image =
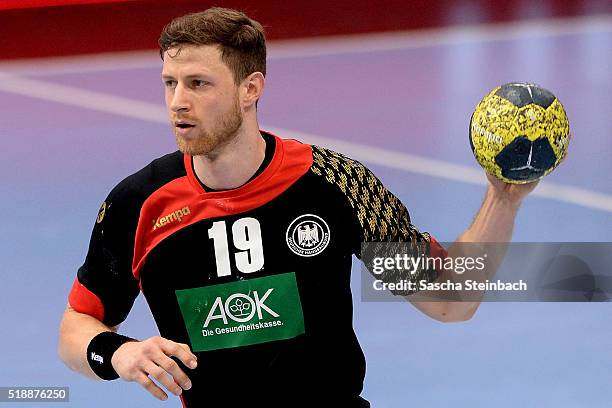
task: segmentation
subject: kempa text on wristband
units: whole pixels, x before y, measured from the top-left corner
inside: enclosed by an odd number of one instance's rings
[[[112,366],[111,361],[114,352],[124,343],[138,340],[109,331],[100,333],[93,338],[89,344],[87,350],[87,360],[94,373],[103,380],[113,380],[119,378],[119,376]]]

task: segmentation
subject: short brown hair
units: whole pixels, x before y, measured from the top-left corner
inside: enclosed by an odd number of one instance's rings
[[[266,49],[264,29],[260,23],[247,17],[244,13],[235,10],[217,7],[213,7],[202,12],[185,15],[174,19],[164,27],[159,39],[160,55],[163,61],[165,52],[172,48],[188,45],[217,45],[221,51],[221,59],[232,72],[236,85],[253,72],[261,72],[265,77],[266,71]]]

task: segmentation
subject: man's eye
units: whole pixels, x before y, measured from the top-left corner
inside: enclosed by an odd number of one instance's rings
[[[176,81],[172,80],[168,80],[164,81],[165,86],[169,88],[174,88],[176,85]]]
[[[192,84],[193,84],[194,87],[202,87],[208,84],[209,83],[203,80],[193,80]]]

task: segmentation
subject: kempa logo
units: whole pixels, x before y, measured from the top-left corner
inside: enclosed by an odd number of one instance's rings
[[[169,214],[159,218],[152,221],[154,226],[153,231],[164,226],[170,224],[174,222],[181,222],[183,217],[187,216],[187,215],[191,214],[190,207],[186,206]]]
[[[298,255],[306,257],[314,256],[322,252],[328,246],[330,239],[330,229],[326,222],[319,216],[312,214],[305,214],[293,220],[289,226],[286,233],[286,241],[291,251]]]
[[[102,356],[99,355],[94,352],[91,352],[91,360],[95,361],[101,364],[103,364],[104,361]]]
[[[487,142],[491,143],[492,142],[497,143],[495,144],[500,144],[504,141],[503,140],[502,136],[499,135],[491,132],[483,128],[475,123],[472,123],[472,131],[473,133],[477,133],[482,136],[486,136]]]

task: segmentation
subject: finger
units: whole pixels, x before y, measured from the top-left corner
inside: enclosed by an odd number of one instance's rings
[[[197,361],[197,356],[194,354],[193,354],[189,345],[182,343],[175,343],[177,344],[182,348],[188,353],[191,354]]]
[[[176,357],[188,367],[192,369],[197,368],[197,358],[190,350],[188,345],[174,342],[169,340],[162,343],[162,349],[166,355]]]
[[[188,390],[191,388],[192,384],[189,378],[185,373],[174,360],[163,354],[161,354],[154,362],[172,376],[175,382],[179,384],[183,389]]]
[[[141,385],[156,398],[163,401],[167,400],[168,398],[167,394],[160,388],[148,377],[143,373],[142,373],[134,380]]]
[[[144,369],[147,374],[155,379],[169,391],[177,396],[181,395],[182,391],[181,387],[174,381],[169,377],[166,371],[154,363],[150,362],[145,365]]]

